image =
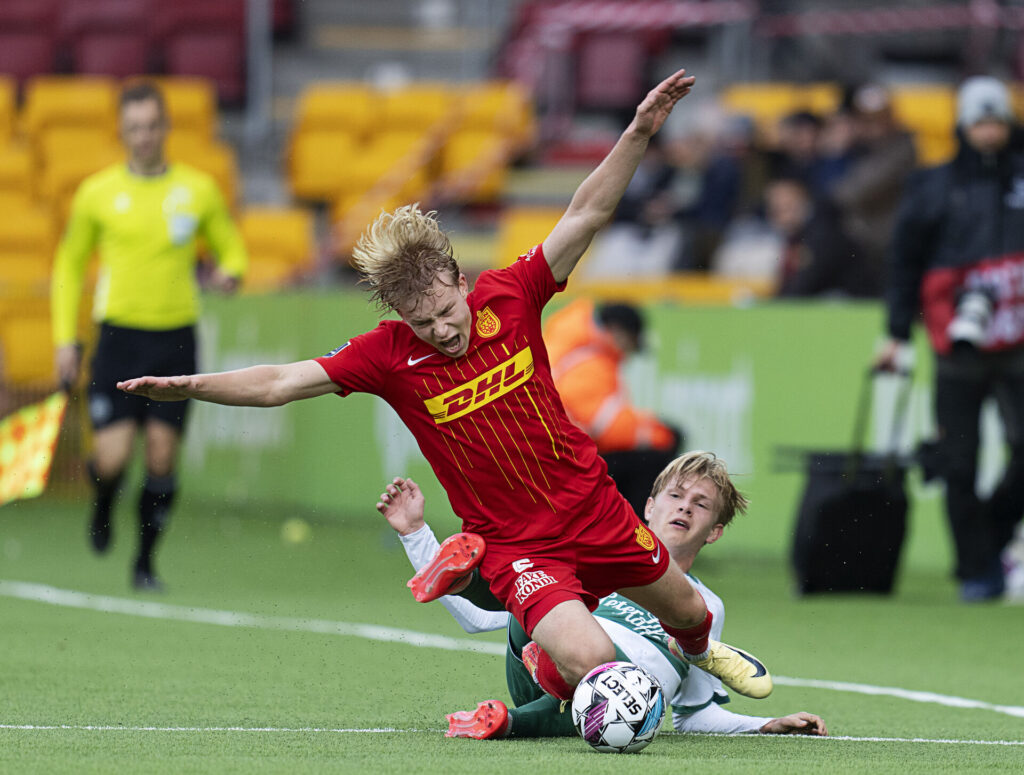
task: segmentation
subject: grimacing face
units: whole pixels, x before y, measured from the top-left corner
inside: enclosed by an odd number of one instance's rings
[[[422,295],[408,300],[396,308],[399,315],[413,330],[416,336],[434,347],[442,354],[452,358],[459,358],[468,351],[472,316],[467,300],[469,289],[465,276],[460,273],[454,285],[440,277],[435,278],[432,284]]]
[[[120,134],[131,161],[144,170],[163,164],[163,148],[167,133],[167,122],[158,102],[152,98],[128,102],[123,105],[120,112]]]
[[[675,481],[647,501],[645,513],[650,529],[665,544],[673,558],[689,555],[694,556],[704,545],[712,543],[720,537],[724,528],[718,519],[722,506],[721,497],[717,486],[710,478],[691,476],[685,479]]]

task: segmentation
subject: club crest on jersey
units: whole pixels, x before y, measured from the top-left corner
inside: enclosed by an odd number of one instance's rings
[[[653,550],[655,546],[655,541],[652,535],[646,527],[642,525],[638,525],[635,531],[635,537],[636,541],[640,547],[647,551]]]
[[[530,347],[526,347],[508,359],[471,380],[440,395],[429,398],[424,401],[427,410],[437,424],[445,423],[466,415],[508,393],[531,378],[534,372],[534,362]]]
[[[477,312],[476,330],[479,335],[484,338],[488,338],[494,336],[500,331],[501,323],[499,318],[492,312],[488,306]]]

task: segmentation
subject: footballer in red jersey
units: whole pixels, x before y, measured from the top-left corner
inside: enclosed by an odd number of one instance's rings
[[[331,393],[369,392],[389,402],[412,432],[468,532],[487,546],[479,570],[493,592],[537,643],[530,666],[539,683],[550,693],[567,700],[583,674],[615,657],[614,645],[590,613],[598,597],[617,590],[656,615],[680,652],[742,694],[765,696],[771,689],[770,678],[755,660],[708,639],[711,617],[702,598],[617,491],[592,441],[569,421],[554,387],[541,334],[541,310],[554,293],[561,289],[598,230],[610,219],[652,137],[695,80],[679,70],[650,92],[609,154],[580,185],[564,214],[547,238],[508,268],[483,273],[472,291],[454,258],[450,241],[433,214],[411,205],[380,215],[358,242],[352,260],[379,305],[398,314],[325,357],[278,366],[258,366],[215,374],[138,378],[119,383],[120,389],[162,401],[192,398],[230,405],[272,406]]]

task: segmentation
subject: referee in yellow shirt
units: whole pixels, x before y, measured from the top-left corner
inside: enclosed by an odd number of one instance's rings
[[[111,510],[124,471],[132,455],[137,431],[144,430],[146,475],[138,506],[140,525],[139,549],[131,578],[136,589],[161,589],[153,564],[154,547],[165,525],[176,491],[176,464],[187,411],[185,403],[153,402],[115,390],[116,382],[139,374],[177,375],[196,372],[195,324],[199,315],[196,240],[202,236],[218,258],[212,284],[223,292],[235,291],[248,264],[243,244],[213,179],[194,168],[164,160],[164,147],[168,126],[164,97],[153,85],[142,83],[124,88],[119,105],[120,134],[129,158],[85,179],[75,194],[67,227],[56,256],[51,291],[51,303],[57,372],[62,383],[74,384],[80,370],[80,348],[76,340],[78,312],[87,265],[94,250],[98,250],[101,264],[93,311],[100,330],[88,388],[90,417],[94,430],[94,452],[88,466],[96,497],[88,535],[96,552],[105,552],[111,540]]]

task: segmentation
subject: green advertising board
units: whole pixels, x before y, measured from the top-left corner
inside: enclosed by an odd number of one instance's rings
[[[684,429],[688,447],[714,451],[727,462],[753,504],[728,542],[731,552],[767,548],[780,553],[786,550],[805,477],[799,470],[780,470],[778,446],[847,450],[851,444],[856,400],[868,363],[883,339],[882,310],[875,304],[810,302],[757,304],[745,307],[688,307],[665,303],[648,306],[649,348],[626,366],[633,400]],[[384,484],[396,475],[410,475],[425,488],[429,516],[439,533],[454,531],[459,525],[415,443],[388,405],[373,396],[354,395],[344,399],[331,395],[272,409],[196,405],[187,440],[184,479],[190,496],[250,502],[257,511],[261,502],[293,504],[315,512],[316,519],[378,519],[372,508]],[[226,370],[259,363],[278,363],[319,356],[376,324],[379,315],[357,291],[209,300],[201,331],[201,360],[204,370]],[[909,420],[900,442],[905,449],[930,430],[930,360],[921,342]],[[877,381],[868,437],[874,448],[888,444],[896,386],[885,379]],[[937,491],[914,485],[915,519],[937,522]],[[939,537],[921,551],[945,553],[943,526],[928,530]]]

